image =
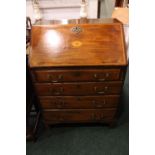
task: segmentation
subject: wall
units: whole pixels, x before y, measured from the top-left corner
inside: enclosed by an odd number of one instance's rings
[[[64,19],[79,18],[80,8],[80,6],[81,0],[39,0],[40,8],[42,14],[44,19]],[[98,6],[98,0],[88,0],[88,18],[97,18]],[[32,1],[31,0],[27,0],[26,3],[26,15],[30,17],[33,23],[35,19],[34,18],[34,14],[33,10]]]
[[[115,4],[115,0],[100,0],[101,4],[100,9],[100,18],[110,18],[112,15],[112,13],[114,9]]]

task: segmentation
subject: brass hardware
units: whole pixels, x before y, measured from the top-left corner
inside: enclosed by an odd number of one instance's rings
[[[62,86],[60,90],[61,90],[62,93],[64,90]]]
[[[98,80],[99,81],[105,81],[107,76],[108,77],[109,77],[109,73],[107,73],[105,74],[105,78],[100,78],[102,79],[98,78],[98,76],[95,72],[94,77],[94,78]]]
[[[108,87],[106,85],[104,89],[105,89],[106,92],[108,89]]]
[[[64,90],[63,87],[62,88],[61,86],[59,91],[55,91],[54,93],[55,95],[59,95],[63,93]]]
[[[97,75],[98,74],[94,74],[94,78],[98,80],[99,81],[105,81],[105,78],[99,79]]]
[[[63,87],[60,87],[60,90],[57,90],[57,91],[51,88],[49,88],[49,91],[51,95],[53,94],[58,95],[62,94],[64,91]]]
[[[76,26],[72,28],[71,29],[72,32],[77,34],[81,32],[82,32],[82,28],[78,26]]]
[[[106,73],[106,77],[109,77],[109,73]]]
[[[59,80],[62,80],[63,79],[63,75],[60,74],[58,77]]]
[[[94,87],[94,91],[98,94],[105,94],[105,90],[106,92],[108,88],[109,87],[105,86],[103,91],[97,91],[97,87]]]
[[[57,80],[53,80],[50,82],[54,82],[55,83],[60,81]]]
[[[58,77],[58,80],[53,80],[50,82],[55,82],[53,83],[61,81],[63,78],[62,74],[61,76],[60,74]]]
[[[94,78],[97,78],[97,74],[94,74]]]
[[[49,81],[54,82],[58,82],[63,79],[63,75],[59,74],[61,75],[58,75],[58,80],[53,80],[52,81],[53,77],[51,74],[47,74],[49,75],[47,76]]]
[[[58,108],[63,108],[65,106],[65,102],[63,101],[57,101],[59,102],[54,102],[55,106]]]
[[[50,82],[52,78],[52,75],[50,74],[48,74],[47,77]]]
[[[105,92],[103,91],[99,91],[101,92],[97,92],[95,93],[101,94],[105,94]]]

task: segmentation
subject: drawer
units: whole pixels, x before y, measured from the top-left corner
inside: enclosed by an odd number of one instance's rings
[[[38,82],[71,82],[90,81],[98,81],[103,82],[101,81],[119,80],[120,78],[120,69],[99,69],[91,70],[93,69],[82,70],[78,69],[76,70],[35,70],[33,73],[33,81]]]
[[[66,95],[70,96],[75,95],[96,95],[113,94],[119,94],[121,91],[122,86],[122,82],[97,82],[99,83],[92,82],[88,82],[86,83],[54,83],[56,84],[50,83],[36,83],[35,85],[37,94],[40,96],[50,96],[57,95],[55,96]]]
[[[119,100],[119,95],[107,95],[103,96],[53,96],[47,97],[49,96],[43,97],[39,97],[41,106],[44,109],[87,109],[104,108],[116,108],[118,104]]]
[[[67,109],[68,110],[53,110],[45,111],[44,110],[43,115],[45,122],[58,122],[62,123],[79,122],[95,122],[102,121],[114,118],[114,117],[116,113],[116,109],[99,110],[93,109],[84,110],[84,109],[75,110],[71,110]]]

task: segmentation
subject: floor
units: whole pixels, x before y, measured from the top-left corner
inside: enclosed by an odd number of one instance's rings
[[[128,98],[129,90],[128,92],[129,86],[129,80],[128,71],[126,77],[126,78],[124,86],[123,93],[121,101],[123,104],[122,108],[122,112],[118,121],[117,127],[113,128],[111,128],[107,127],[109,126],[96,124],[96,125],[78,125],[70,126],[72,125],[58,126],[54,126],[52,127],[48,130],[41,129],[37,142],[27,142],[27,155],[128,155],[129,153],[129,102]]]

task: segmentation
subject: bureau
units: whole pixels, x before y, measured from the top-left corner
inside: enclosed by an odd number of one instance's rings
[[[120,97],[124,81],[127,64],[123,27],[121,23],[115,19],[75,19],[71,20],[53,20],[49,21],[41,20],[35,23],[32,28],[31,45],[31,50],[29,56],[29,65],[31,72],[33,83],[38,100],[38,104],[40,105],[44,122],[46,125],[62,123],[77,123],[96,122],[105,123],[112,125],[117,119],[117,115]]]

